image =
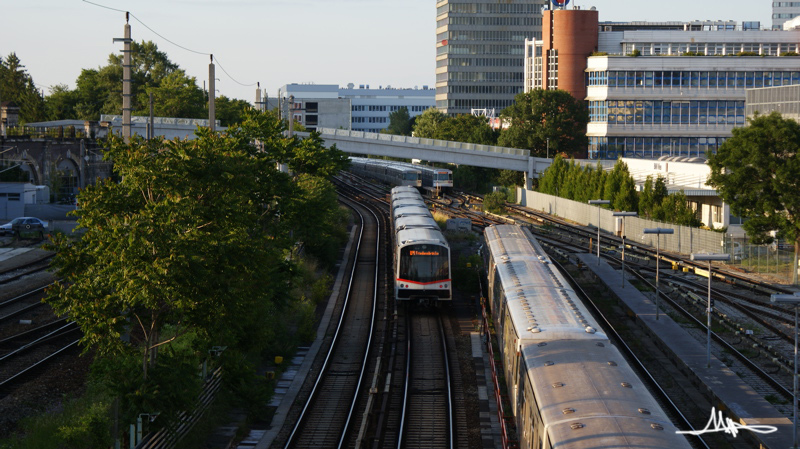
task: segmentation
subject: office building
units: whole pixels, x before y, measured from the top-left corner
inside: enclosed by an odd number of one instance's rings
[[[425,86],[421,88],[393,88],[389,86],[380,86],[376,89],[371,89],[369,85],[360,85],[357,89],[353,83],[342,89],[338,85],[294,84],[282,86],[279,93],[282,98],[295,97],[292,113],[296,121],[302,124],[307,130],[312,131],[321,128],[345,129],[377,133],[389,126],[389,115],[403,107],[407,108],[410,117],[414,117],[433,107],[435,91]]]
[[[782,30],[784,23],[796,17],[800,16],[800,1],[772,1],[772,29],[777,30]]]
[[[586,101],[591,116],[586,132],[589,139],[587,156],[592,159],[614,159],[621,157],[656,159],[667,157],[690,159],[705,157],[707,151],[715,151],[731,134],[732,128],[745,125],[745,98],[747,89],[800,84],[800,57],[783,55],[797,53],[800,40],[800,31],[760,31],[756,23],[725,22],[672,22],[660,23],[632,22],[624,23],[600,22],[597,31],[597,50],[584,59],[576,58],[568,62],[561,57],[556,64],[537,62],[535,58],[543,54],[544,41],[527,42],[526,57],[530,72],[525,72],[532,88],[547,85],[545,80],[556,78],[560,83],[561,74],[585,72],[586,95],[572,89],[573,95]],[[560,15],[586,15],[586,10],[556,11],[555,28],[567,20],[558,21]],[[555,41],[554,46],[561,52],[568,43]],[[546,20],[544,34],[550,33]]]
[[[515,96],[523,91],[523,61],[525,39],[541,39],[542,20],[541,10],[548,0],[439,0],[436,4],[436,108],[449,115],[468,114],[474,109],[495,110],[496,114],[513,103]]]

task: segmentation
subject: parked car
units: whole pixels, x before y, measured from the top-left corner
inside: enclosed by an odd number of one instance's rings
[[[0,235],[8,235],[33,234],[43,237],[48,230],[48,222],[34,217],[18,217],[3,225],[0,225]]]

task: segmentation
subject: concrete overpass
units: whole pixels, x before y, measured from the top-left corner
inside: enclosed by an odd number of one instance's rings
[[[352,154],[381,156],[429,161],[490,168],[511,170],[525,172],[526,185],[530,190],[530,179],[537,178],[552,163],[551,159],[531,157],[529,150],[475,144],[404,136],[325,128],[317,129],[327,146],[335,144],[339,150]],[[302,137],[307,137],[310,133],[295,133]]]

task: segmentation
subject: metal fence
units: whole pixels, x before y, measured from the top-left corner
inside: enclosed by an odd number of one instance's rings
[[[612,211],[595,206],[524,189],[517,188],[517,197],[520,204],[534,210],[538,210],[582,224],[599,228],[604,232],[621,236],[624,230],[627,241],[632,245],[640,244],[655,247],[658,243],[662,250],[685,254],[698,253],[726,253],[731,255],[730,263],[748,271],[771,275],[783,282],[792,282],[792,268],[794,261],[794,249],[778,243],[770,245],[756,245],[747,243],[746,237],[734,238],[730,234],[671,224],[635,217],[614,217]],[[644,234],[644,228],[674,228],[674,234],[668,235]]]

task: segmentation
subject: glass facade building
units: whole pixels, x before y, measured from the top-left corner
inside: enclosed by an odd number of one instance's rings
[[[641,23],[599,22],[597,51],[580,62],[580,69],[585,75],[586,94],[583,98],[589,110],[590,120],[587,128],[588,158],[601,160],[621,157],[655,159],[666,158],[705,158],[708,152],[715,152],[731,135],[732,129],[746,125],[746,93],[749,89],[800,86],[800,47],[800,30],[783,31],[761,30],[757,23],[738,24],[726,21]],[[527,66],[535,69],[536,45],[541,43],[531,42],[525,54],[530,60]],[[526,74],[527,87],[535,88],[541,77],[533,72]],[[566,70],[561,60],[559,70]]]

